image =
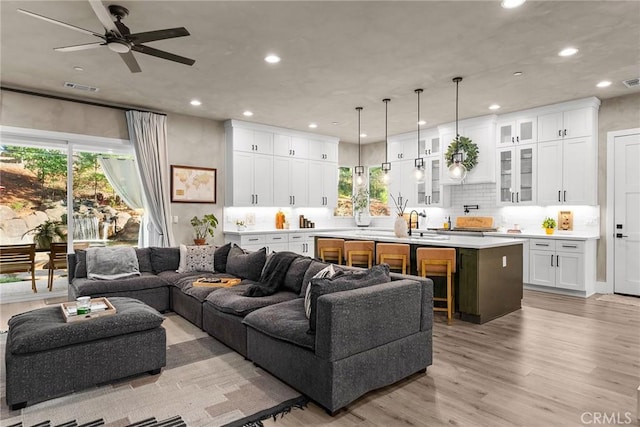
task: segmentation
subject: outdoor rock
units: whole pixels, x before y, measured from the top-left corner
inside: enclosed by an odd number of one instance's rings
[[[22,239],[23,234],[29,230],[26,223],[23,219],[18,218],[5,221],[3,228],[5,233],[5,237],[11,240],[11,243],[19,243]],[[30,240],[29,236],[25,236],[25,239]]]
[[[36,211],[30,215],[28,215],[23,218],[25,222],[27,227],[29,230],[33,229],[43,223],[49,219],[48,215],[44,212],[40,211]]]
[[[124,228],[131,217],[132,216],[125,212],[118,212],[116,218],[116,230],[120,230]]]
[[[140,224],[138,218],[131,217],[127,222],[122,230],[118,232],[114,239],[114,240],[131,241],[137,241],[139,232]]]
[[[8,206],[0,205],[0,222],[7,221],[5,220],[13,219],[18,217],[14,210]]]

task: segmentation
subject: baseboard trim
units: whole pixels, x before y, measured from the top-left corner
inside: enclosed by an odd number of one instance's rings
[[[597,281],[595,285],[595,292],[599,294],[614,294],[613,285],[606,282]]]

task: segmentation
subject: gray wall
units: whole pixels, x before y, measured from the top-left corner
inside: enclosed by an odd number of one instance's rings
[[[597,251],[597,281],[606,281],[606,260],[607,248],[605,236],[606,236],[606,217],[607,213],[606,204],[607,172],[607,133],[613,131],[635,128],[640,128],[640,93],[636,93],[624,96],[602,100],[599,111],[598,158],[598,199],[600,207],[600,232],[601,238],[598,242]]]

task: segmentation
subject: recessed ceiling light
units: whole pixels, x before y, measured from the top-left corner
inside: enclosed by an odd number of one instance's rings
[[[84,71],[84,68],[79,66],[75,66],[72,68],[76,71]]]
[[[520,6],[527,0],[504,0],[501,2],[501,6],[508,9],[515,8]]]
[[[497,104],[493,104],[489,106],[489,109],[492,110],[496,110],[501,108],[501,106]]]
[[[421,125],[425,125],[426,123],[426,121],[425,120],[421,120],[416,124]]]
[[[523,72],[519,71],[517,71],[512,74],[515,76],[522,76],[523,74]]]
[[[319,126],[315,123],[311,123],[307,126],[310,128],[314,129],[318,127]]]
[[[578,51],[578,49],[572,47],[568,47],[560,51],[558,54],[560,56],[566,57],[571,56],[577,53]]]
[[[190,104],[193,106],[200,106],[202,104],[201,101],[197,100],[198,99],[194,99],[190,101]]]
[[[246,111],[244,111],[243,114],[244,116],[249,117],[253,116],[253,112],[252,112],[248,110]]]
[[[611,81],[605,81],[598,82],[596,86],[600,88],[604,88],[609,86],[611,85]]]
[[[367,134],[365,133],[362,133],[361,132],[360,137],[364,138],[367,137]]]
[[[340,123],[336,121],[334,121],[333,120],[332,125],[337,125]]]
[[[265,61],[272,64],[279,63],[281,60],[282,59],[278,56],[273,54],[270,54],[264,58]]]

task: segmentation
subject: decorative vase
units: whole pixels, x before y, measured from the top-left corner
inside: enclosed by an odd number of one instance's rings
[[[197,245],[205,245],[206,243],[206,239],[194,239],[194,244]]]
[[[371,217],[368,211],[366,210],[359,210],[355,212],[354,218],[357,226],[360,227],[366,227],[370,225],[371,221]]]
[[[552,235],[554,232],[554,228],[545,228],[546,234],[548,235]]]
[[[394,232],[396,237],[408,237],[408,229],[407,222],[404,217],[405,216],[399,215],[398,215],[395,221],[394,226]]]

